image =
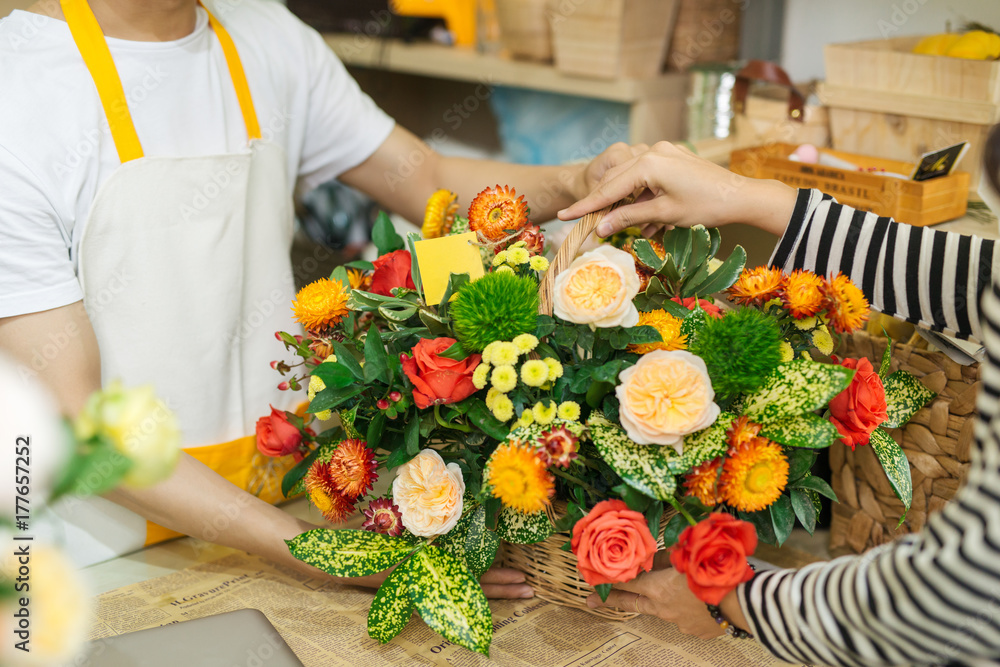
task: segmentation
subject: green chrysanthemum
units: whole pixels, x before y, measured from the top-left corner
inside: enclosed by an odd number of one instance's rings
[[[728,399],[757,388],[781,361],[781,335],[777,323],[770,317],[755,309],[744,308],[731,312],[720,318],[708,318],[690,350],[704,360],[716,392],[721,398]]]
[[[531,278],[518,276],[508,272],[492,272],[462,287],[450,309],[456,334],[465,349],[472,352],[482,351],[492,341],[509,341],[521,334],[535,332],[539,303],[537,282]]]

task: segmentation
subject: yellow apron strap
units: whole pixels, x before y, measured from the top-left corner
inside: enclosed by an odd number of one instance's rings
[[[141,158],[143,153],[128,106],[122,84],[102,30],[86,0],[60,0],[63,12],[78,48],[97,88],[116,148],[122,163]],[[208,15],[210,24],[221,44],[244,120],[249,140],[260,139],[261,132],[242,65],[234,43],[226,30],[199,0]]]
[[[123,163],[142,157],[143,153],[131,116],[121,82],[101,28],[86,0],[61,0],[62,9],[74,39],[97,88],[121,162]]]

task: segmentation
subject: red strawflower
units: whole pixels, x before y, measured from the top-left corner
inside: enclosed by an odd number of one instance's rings
[[[362,529],[391,536],[400,536],[403,531],[402,517],[398,507],[388,498],[380,498],[370,502],[369,507],[364,510],[365,520],[362,525]]]
[[[565,426],[561,426],[544,431],[539,438],[539,444],[544,448],[549,460],[549,465],[556,465],[567,469],[573,460],[578,457],[577,446],[579,438]]]

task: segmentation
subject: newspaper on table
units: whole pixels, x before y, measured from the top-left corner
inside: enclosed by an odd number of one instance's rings
[[[416,618],[392,642],[382,645],[368,637],[366,617],[374,595],[371,591],[315,579],[240,551],[219,559],[98,595],[90,640],[246,608],[260,609],[307,667],[378,667],[384,665],[427,665],[529,667],[623,667],[627,665],[730,667],[787,665],[771,657],[756,642],[725,637],[708,641],[681,634],[674,625],[646,615],[620,623],[536,599],[491,601],[494,635],[489,658],[448,642]],[[267,650],[262,642],[262,657]]]

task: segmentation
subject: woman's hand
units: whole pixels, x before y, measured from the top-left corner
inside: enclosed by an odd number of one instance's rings
[[[738,175],[695,155],[687,149],[667,142],[659,142],[651,148],[630,157],[621,149],[608,154],[608,158],[616,160],[616,164],[606,168],[599,182],[590,194],[558,214],[560,219],[570,220],[601,209],[631,194],[636,194],[636,202],[618,208],[606,215],[597,229],[598,234],[605,237],[628,227],[661,224],[689,227],[698,224],[712,227],[738,222],[748,223],[776,234],[783,232],[794,209],[796,190],[776,181],[750,179]]]

